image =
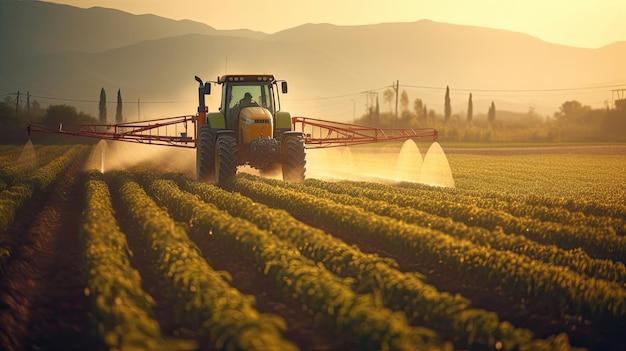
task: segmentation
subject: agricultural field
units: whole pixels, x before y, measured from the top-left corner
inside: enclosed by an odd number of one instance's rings
[[[626,146],[577,146],[522,148],[482,148],[391,145],[328,151],[309,150],[306,182],[297,185],[244,169],[225,189],[194,181],[194,152],[159,146],[122,148],[102,142],[97,145],[0,145],[0,350],[542,350],[626,350]],[[419,157],[418,165],[405,161]]]

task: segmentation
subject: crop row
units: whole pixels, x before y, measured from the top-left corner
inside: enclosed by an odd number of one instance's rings
[[[3,169],[17,162],[20,152],[21,147],[14,145],[0,145],[0,168]]]
[[[445,200],[438,200],[433,198],[430,193],[407,195],[405,189],[369,183],[352,183],[364,189],[359,194],[370,199],[383,199],[388,202],[399,206],[413,208],[472,226],[479,226],[493,231],[500,228],[506,233],[523,235],[542,244],[552,244],[565,249],[571,249],[582,248],[592,257],[608,259],[619,261],[626,257],[626,237],[594,227],[569,225],[568,223],[546,222],[533,218],[517,217],[505,211],[481,208],[472,204],[457,203],[452,197]]]
[[[210,267],[195,244],[189,238],[185,230],[175,224],[166,211],[157,205],[138,184],[126,178],[125,174],[118,172],[113,175],[113,183],[120,196],[124,209],[136,225],[137,231],[145,245],[150,247],[150,256],[161,277],[167,282],[173,296],[173,308],[176,322],[196,332],[200,340],[208,339],[210,349],[239,350],[294,350],[295,346],[280,336],[280,330],[285,328],[284,320],[274,315],[261,314],[253,307],[254,297],[245,295],[229,285],[218,272]]]
[[[474,347],[492,348],[499,344],[505,350],[512,349],[555,350],[558,343],[551,344],[543,340],[532,340],[532,333],[527,330],[516,329],[507,322],[500,322],[497,315],[492,312],[469,308],[469,301],[461,296],[438,292],[434,287],[424,283],[420,277],[413,273],[404,273],[398,270],[395,261],[370,254],[365,254],[357,248],[329,235],[321,230],[304,224],[298,221],[283,210],[277,210],[254,202],[249,198],[236,193],[231,193],[210,185],[179,178],[179,184],[192,193],[198,195],[205,201],[213,204],[233,215],[249,220],[260,228],[268,231],[297,248],[301,253],[317,262],[323,263],[327,269],[343,278],[351,278],[355,280],[354,289],[358,291],[371,291],[375,294],[380,294],[384,305],[395,310],[402,310],[412,323],[427,325],[442,335],[453,340],[457,348]],[[559,338],[567,337],[562,334]]]
[[[4,167],[8,166],[17,162],[19,157],[21,153],[24,148],[23,146],[15,145],[0,145],[0,167],[4,168]]]
[[[192,227],[196,230],[214,235],[224,244],[234,248],[250,259],[260,270],[272,277],[277,287],[288,300],[295,299],[313,318],[315,322],[339,333],[346,332],[354,336],[353,341],[361,349],[411,350],[416,349],[438,349],[437,334],[430,329],[409,326],[404,314],[392,311],[380,305],[372,294],[357,295],[350,287],[351,281],[338,277],[322,266],[302,255],[299,251],[270,232],[260,229],[253,224],[243,219],[233,217],[189,193],[180,190],[173,181],[158,180],[151,185],[150,191],[160,204],[165,206],[177,216],[188,219]]]
[[[505,192],[495,193],[491,191],[463,190],[444,188],[433,189],[416,183],[404,183],[394,187],[382,185],[375,187],[380,190],[393,191],[400,189],[403,194],[412,196],[425,197],[440,201],[451,201],[475,206],[490,210],[503,211],[517,217],[529,217],[549,222],[566,223],[573,226],[580,226],[606,228],[621,235],[626,234],[626,205],[615,203],[607,203],[604,197],[593,201],[567,198],[558,198],[535,194],[528,194],[524,195]],[[371,184],[365,186],[371,189]]]
[[[22,155],[12,155],[9,157],[0,159],[0,181],[5,182],[9,186],[19,182],[26,178],[34,176],[38,169],[39,168],[44,166],[67,151],[71,146],[54,146],[42,146],[37,148],[37,153],[30,153],[26,152]]]
[[[94,327],[103,343],[113,350],[138,349],[151,350],[161,350],[169,348],[162,335],[159,324],[153,317],[152,307],[155,301],[141,287],[141,279],[138,272],[131,266],[130,261],[132,254],[128,246],[125,235],[121,231],[115,218],[109,190],[100,173],[92,171],[84,187],[85,195],[85,203],[80,230],[80,236],[83,248],[85,282],[85,294],[91,298]]]
[[[0,194],[0,274],[4,272],[5,266],[19,238],[16,234],[8,233],[7,229],[13,221],[19,209],[32,198],[33,194],[50,185],[70,164],[80,153],[85,152],[86,148],[81,146],[76,146],[68,150],[63,154],[37,170],[37,172],[2,191]]]
[[[626,317],[626,290],[617,284],[584,276],[562,267],[546,264],[509,251],[502,251],[474,244],[470,241],[456,239],[433,229],[409,224],[405,222],[372,213],[357,207],[340,204],[331,200],[244,179],[238,179],[234,185],[234,189],[249,197],[274,207],[286,209],[291,213],[309,216],[322,223],[326,223],[338,229],[352,232],[378,240],[383,245],[388,245],[435,264],[441,264],[457,272],[460,277],[495,287],[500,286],[525,298],[531,298],[561,317],[570,314],[607,322],[622,320]]]
[[[292,188],[319,197],[326,198],[345,205],[352,205],[377,214],[394,218],[413,224],[429,227],[460,239],[465,239],[477,244],[491,247],[500,250],[508,250],[548,263],[568,267],[573,270],[593,277],[617,282],[621,284],[626,283],[626,266],[621,262],[615,262],[605,259],[597,259],[589,257],[582,249],[570,250],[564,250],[552,245],[543,245],[522,235],[506,234],[500,229],[490,230],[478,226],[473,227],[412,208],[391,204],[387,201],[376,200],[375,193],[363,187],[354,186],[350,183],[334,183],[315,180],[307,180],[304,186],[291,183],[283,183],[261,178],[257,179],[275,186]]]
[[[540,204],[548,206],[555,201],[559,206],[575,212],[581,211],[587,214],[602,216],[612,213],[613,218],[625,217],[624,200],[626,193],[624,180],[626,175],[623,165],[626,159],[622,153],[613,155],[597,155],[589,154],[567,155],[545,154],[540,157],[536,155],[510,156],[505,157],[480,155],[450,155],[453,165],[455,181],[464,192],[477,190],[480,194],[493,195],[499,198],[505,194],[520,195],[529,199],[538,200]],[[613,204],[620,204],[617,211],[613,213]]]

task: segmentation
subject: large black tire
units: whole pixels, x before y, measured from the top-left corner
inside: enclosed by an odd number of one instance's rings
[[[210,125],[200,125],[198,132],[198,144],[196,152],[196,175],[198,181],[207,182],[213,182],[215,171],[215,149],[216,137],[215,130],[212,130]]]
[[[222,187],[228,184],[235,177],[237,169],[237,141],[234,135],[227,134],[225,135],[219,135],[217,138],[215,152],[215,182],[218,186]]]
[[[282,165],[283,175],[283,180],[294,182],[303,182],[305,178],[306,164],[306,151],[303,137],[298,136],[286,136],[284,142],[283,148],[284,156],[284,161]]]

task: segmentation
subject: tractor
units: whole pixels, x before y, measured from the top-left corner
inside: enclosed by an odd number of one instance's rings
[[[306,153],[304,136],[302,132],[292,130],[292,121],[290,113],[281,110],[278,89],[284,94],[288,91],[286,81],[277,81],[273,75],[262,75],[226,75],[219,77],[216,82],[203,82],[198,76],[194,77],[199,84],[196,161],[197,179],[222,185],[235,176],[238,166],[246,165],[259,170],[262,174],[281,168],[284,181],[303,182],[305,175]],[[209,112],[204,102],[205,96],[211,94],[211,83],[222,85],[221,104],[218,111]]]

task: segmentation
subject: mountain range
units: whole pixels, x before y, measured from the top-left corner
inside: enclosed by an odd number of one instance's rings
[[[396,101],[385,101],[383,92],[398,82],[400,91],[406,91],[410,101],[419,98],[438,113],[443,111],[445,89],[449,86],[454,114],[463,115],[471,92],[475,114],[485,113],[493,100],[497,108],[525,112],[532,109],[541,114],[553,114],[564,101],[577,100],[596,109],[611,104],[613,89],[626,89],[626,42],[618,42],[597,49],[579,48],[549,43],[523,33],[421,20],[409,23],[390,23],[355,26],[339,26],[328,24],[306,24],[272,34],[248,30],[218,30],[206,24],[186,20],[178,21],[152,15],[135,15],[116,10],[97,7],[86,9],[38,1],[1,1],[0,7],[0,97],[12,97],[18,90],[23,94],[28,92],[43,105],[66,103],[97,116],[100,89],[105,88],[111,111],[115,111],[116,91],[121,91],[126,119],[142,119],[191,114],[196,112],[197,86],[194,75],[210,81],[225,73],[270,73],[289,82],[289,93],[281,98],[282,107],[295,115],[347,121],[361,114],[378,98],[381,111],[394,110]],[[220,93],[216,89],[208,101],[210,110],[217,109]]]

